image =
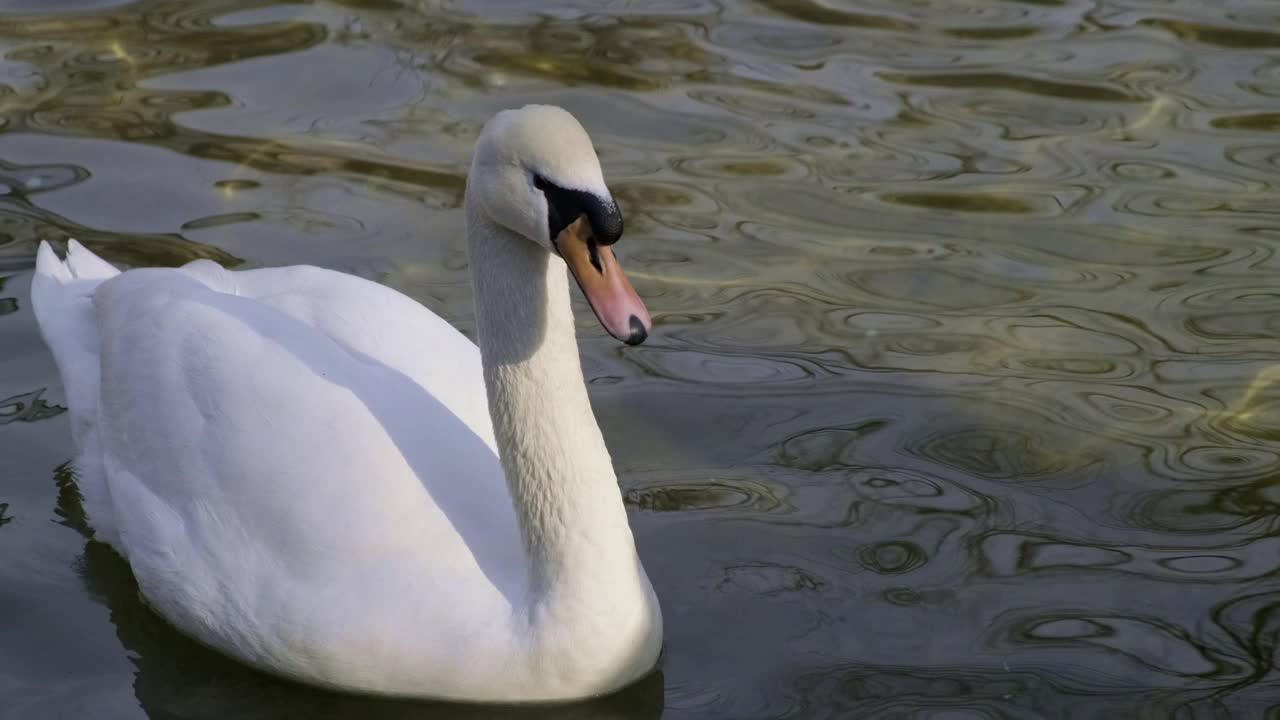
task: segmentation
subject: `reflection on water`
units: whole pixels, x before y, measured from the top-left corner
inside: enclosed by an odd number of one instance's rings
[[[123,561],[81,535],[62,392],[25,300],[36,242],[76,237],[117,263],[173,265],[203,256],[230,266],[317,262],[404,289],[468,332],[472,323],[459,211],[471,141],[494,109],[536,101],[565,105],[589,126],[629,224],[621,251],[658,324],[648,345],[620,349],[582,313],[583,364],[617,464],[642,555],[663,601],[668,639],[662,674],[597,705],[508,712],[519,717],[1262,717],[1280,704],[1280,271],[1276,173],[1280,168],[1280,11],[1272,3],[1114,0],[514,2],[66,0],[0,14],[0,337],[6,349],[0,394],[0,716],[201,717],[493,717],[497,711],[332,696],[237,667],[176,634],[142,605]]]
[[[55,416],[64,411],[61,407],[51,406],[41,397],[46,390],[42,388],[34,391],[6,398],[0,400],[0,425],[17,421],[26,422],[32,422]]]

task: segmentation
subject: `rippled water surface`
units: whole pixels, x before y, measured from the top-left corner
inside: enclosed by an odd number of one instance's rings
[[[667,650],[660,675],[596,705],[509,713],[550,718],[1169,718],[1280,718],[1280,198],[1280,6],[1266,0],[809,0],[602,2],[350,0],[280,3],[263,0],[6,0],[0,22],[0,717],[13,718],[437,718],[506,716],[495,711],[331,696],[250,672],[187,641],[143,608],[124,562],[79,534],[63,390],[31,317],[27,290],[37,240],[76,237],[118,264],[175,264],[200,256],[241,267],[307,262],[361,274],[405,291],[469,332],[473,324],[459,209],[471,142],[494,110],[534,101],[565,105],[590,129],[629,226],[619,251],[657,320],[649,343],[630,349],[608,339],[580,304],[582,351],[594,403],[617,463],[641,554],[665,606]]]

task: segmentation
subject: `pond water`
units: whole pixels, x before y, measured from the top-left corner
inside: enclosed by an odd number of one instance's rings
[[[1189,0],[674,0],[559,3],[528,0],[212,0],[8,0],[0,19],[0,717],[11,718],[924,718],[1280,718],[1280,237],[1280,8],[1274,3]],[[537,101],[568,107],[591,131],[628,224],[619,252],[656,319],[649,343],[629,349],[606,337],[578,298],[581,347],[593,401],[617,463],[640,552],[664,605],[667,633],[662,671],[622,694],[587,705],[507,711],[334,696],[251,672],[185,639],[143,607],[125,563],[86,538],[65,464],[72,452],[61,384],[31,317],[27,290],[37,241],[76,237],[118,264],[171,264],[206,256],[240,268],[305,262],[357,273],[407,292],[470,333],[473,323],[459,209],[471,142],[494,110]]]

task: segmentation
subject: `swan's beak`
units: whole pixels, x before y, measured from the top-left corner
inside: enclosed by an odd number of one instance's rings
[[[630,345],[637,345],[645,340],[651,325],[651,319],[647,309],[623,272],[610,246],[599,243],[595,237],[588,219],[585,214],[564,228],[554,241],[556,248],[574,276],[602,326],[614,337]]]

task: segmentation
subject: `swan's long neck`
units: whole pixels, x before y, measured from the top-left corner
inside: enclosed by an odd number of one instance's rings
[[[588,399],[578,353],[565,264],[530,241],[517,236],[469,208],[467,221],[468,249],[487,392],[497,445],[527,551],[533,604],[554,607],[557,601],[610,603],[622,600],[617,594],[649,592],[635,550],[612,464]]]

